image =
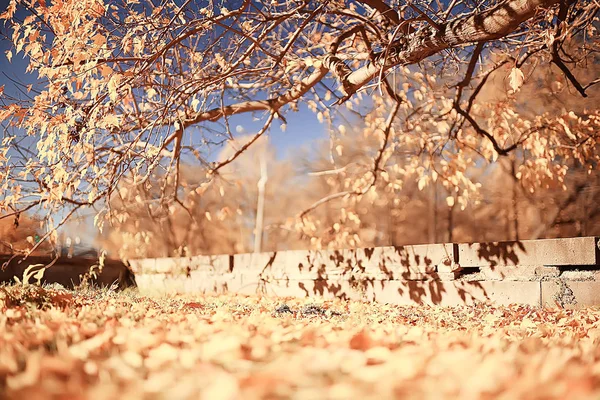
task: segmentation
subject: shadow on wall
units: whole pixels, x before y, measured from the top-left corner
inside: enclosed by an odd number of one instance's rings
[[[283,273],[278,275],[275,267],[278,254],[274,252],[269,261],[260,272],[256,290],[263,293],[271,292],[279,296],[311,296],[334,297],[346,300],[359,300],[398,303],[398,299],[405,299],[407,304],[444,304],[444,297],[460,298],[462,302],[484,301],[489,298],[485,289],[479,282],[456,280],[458,267],[450,244],[450,251],[446,248],[441,252],[431,246],[410,246],[348,250],[341,250],[330,252],[310,252],[304,261],[293,264],[285,261],[290,258],[288,254],[282,254],[282,262],[286,264]]]
[[[516,264],[525,250],[520,242],[487,244],[480,248],[461,247],[457,244],[440,244],[340,250],[304,251],[289,251],[269,253],[239,254],[232,256],[205,256],[177,259],[138,260],[135,266],[140,284],[144,286],[158,285],[169,291],[200,292],[236,292],[250,295],[258,293],[283,297],[300,297],[319,296],[331,298],[413,304],[444,304],[449,297],[448,304],[467,303],[490,300],[487,290],[478,280],[461,278],[459,258],[461,253],[469,257],[476,253],[477,265],[492,267],[508,260]],[[145,261],[148,268],[141,267]]]
[[[439,244],[328,251],[286,251],[282,252],[137,260],[131,260],[140,289],[150,288],[170,292],[231,292],[251,295],[259,293],[281,297],[304,297],[313,296],[403,304],[467,304],[501,298],[508,302],[540,302],[540,280],[558,276],[557,268],[597,268],[600,254],[598,237],[581,237],[575,238],[489,243],[459,244]]]
[[[477,258],[473,261],[480,262],[485,261],[487,265],[493,268],[499,265],[518,265],[520,261],[519,258],[519,253],[528,253],[523,243],[519,241],[509,241],[505,242],[472,244],[464,245],[476,251]]]
[[[7,284],[15,283],[14,276],[22,281],[25,270],[32,265],[38,265],[30,271],[36,271],[47,266],[40,283],[45,284],[57,283],[66,288],[73,288],[80,285],[83,279],[88,279],[88,283],[95,286],[104,287],[114,286],[119,289],[136,286],[136,280],[129,266],[118,260],[106,260],[101,272],[98,267],[98,260],[92,258],[80,257],[69,258],[65,257],[31,256],[24,260],[22,256],[6,255],[0,257],[0,282]],[[31,278],[29,283],[33,283],[35,279]]]

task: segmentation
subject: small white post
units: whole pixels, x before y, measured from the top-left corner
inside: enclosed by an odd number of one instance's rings
[[[268,178],[267,171],[267,166],[265,158],[265,148],[260,154],[260,178],[257,183],[258,191],[257,211],[255,227],[254,250],[255,254],[261,252],[262,246],[264,216],[265,196],[265,189]]]

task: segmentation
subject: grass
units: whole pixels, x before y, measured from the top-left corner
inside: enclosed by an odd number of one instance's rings
[[[497,307],[482,304],[470,307],[401,307],[369,303],[307,299],[276,299],[230,295],[166,296],[142,296],[135,288],[120,292],[94,288],[72,291],[26,285],[0,286],[0,398],[11,399],[275,399],[486,398],[527,399],[600,398],[600,310],[539,309],[525,306]]]

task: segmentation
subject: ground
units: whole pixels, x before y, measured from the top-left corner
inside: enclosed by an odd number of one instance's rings
[[[76,291],[17,285],[0,288],[0,398],[11,399],[137,399],[281,399],[482,398],[529,399],[570,398],[600,399],[600,309],[567,310],[534,308],[521,306],[495,307],[484,304],[460,308],[401,307],[359,302],[280,299],[237,296],[145,296],[132,289],[121,292],[88,289]]]

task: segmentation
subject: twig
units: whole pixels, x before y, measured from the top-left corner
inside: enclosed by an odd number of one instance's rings
[[[309,207],[303,211],[299,214],[299,218],[304,218],[306,214],[310,213],[312,211],[317,208],[321,205],[333,200],[347,196],[353,194],[359,194],[356,192],[348,191],[344,191],[342,192],[334,193],[319,200],[314,203]]]
[[[371,7],[376,10],[391,22],[397,25],[402,22],[397,12],[394,10],[384,2],[379,0],[358,0],[361,2]]]
[[[261,130],[252,137],[252,139],[247,142],[230,157],[224,161],[217,164],[210,172],[214,175],[218,170],[232,162],[265,133],[271,124],[277,112],[271,112],[265,124]]]
[[[400,107],[401,103],[398,99],[394,99],[395,103],[386,121],[386,126],[384,132],[384,141],[378,152],[377,156],[374,163],[374,176],[373,181],[370,186],[371,187],[376,183],[379,170],[380,172],[380,164],[388,144],[392,126],[393,121]]]
[[[441,29],[441,25],[431,19],[426,13],[421,10],[411,2],[409,2],[408,5],[419,14],[421,18],[422,18],[426,21],[438,31],[442,30]]]

